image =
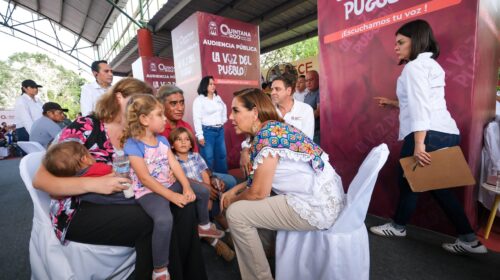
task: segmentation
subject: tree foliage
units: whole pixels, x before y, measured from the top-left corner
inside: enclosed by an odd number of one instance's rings
[[[59,103],[64,108],[69,108],[68,117],[72,120],[80,109],[80,88],[86,81],[75,72],[64,68],[63,66],[56,64],[54,60],[45,54],[21,52],[12,55],[5,61],[0,61],[0,108],[13,108],[15,100],[21,93],[21,82],[26,79],[31,79],[44,86],[39,91],[38,97],[44,102],[51,101]]]
[[[297,60],[314,56],[318,54],[319,50],[318,37],[314,37],[273,51],[261,55],[261,68],[268,69],[275,65],[279,63],[289,63]]]

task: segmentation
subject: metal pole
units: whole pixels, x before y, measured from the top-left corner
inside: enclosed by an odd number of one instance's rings
[[[140,28],[144,28],[146,27],[145,24],[140,24],[142,23],[138,22],[129,15],[119,7],[111,0],[108,0],[106,1],[118,10],[128,18],[135,24]],[[142,6],[141,8],[141,20],[142,18]]]

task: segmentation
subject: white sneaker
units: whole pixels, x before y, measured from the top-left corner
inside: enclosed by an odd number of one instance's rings
[[[443,249],[444,249],[449,252],[456,254],[471,253],[483,254],[488,252],[487,248],[478,240],[470,242],[461,241],[460,239],[455,239],[457,240],[453,243],[446,243],[442,244]]]
[[[370,231],[375,234],[380,236],[387,237],[405,237],[406,235],[406,230],[405,228],[401,229],[396,229],[391,222],[378,226],[370,227]]]

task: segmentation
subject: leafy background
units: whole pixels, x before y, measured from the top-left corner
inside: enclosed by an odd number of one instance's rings
[[[26,79],[31,79],[44,86],[39,91],[38,97],[44,102],[51,101],[59,103],[64,108],[70,109],[67,114],[69,119],[74,119],[80,109],[79,105],[81,86],[87,82],[84,78],[80,77],[76,72],[67,69],[60,65],[56,64],[54,60],[45,54],[21,52],[12,55],[5,61],[0,61],[0,108],[13,108],[15,100],[21,93],[21,82]]]

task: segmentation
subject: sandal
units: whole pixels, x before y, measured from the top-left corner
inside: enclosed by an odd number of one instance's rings
[[[171,279],[169,274],[168,269],[163,270],[165,271],[157,272],[153,271],[152,280],[169,280]]]

